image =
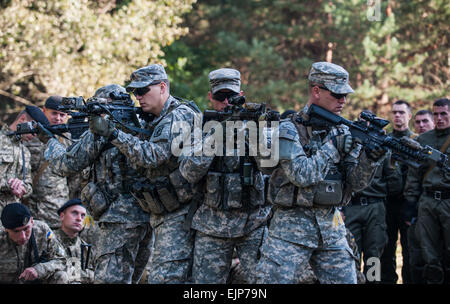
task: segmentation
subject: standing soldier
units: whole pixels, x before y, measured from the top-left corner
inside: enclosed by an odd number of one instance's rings
[[[63,249],[58,241],[54,238],[53,233],[46,223],[36,220],[34,221],[28,208],[24,205],[20,203],[11,203],[4,208],[1,214],[1,220],[3,227],[0,227],[0,283],[42,282],[49,283],[67,283],[66,262]]]
[[[55,139],[50,139],[46,150],[44,154],[50,165],[64,174],[71,174],[80,172],[86,168],[90,167],[90,181],[82,190],[81,199],[87,206],[90,213],[98,223],[99,229],[96,240],[95,283],[120,283],[124,284],[137,283],[141,277],[150,254],[150,246],[151,230],[149,226],[149,214],[143,211],[139,204],[130,194],[129,189],[139,178],[138,173],[131,168],[126,156],[111,144],[108,138],[98,137],[88,130],[81,136],[80,140],[66,150],[65,146]],[[111,84],[97,90],[94,96],[107,102],[111,101],[110,92],[125,93],[125,89],[119,85]],[[91,122],[95,118],[91,117]]]
[[[397,162],[392,159],[391,166],[395,166],[399,168],[399,173],[396,178],[398,181],[402,180],[402,187],[398,187],[390,189],[386,201],[386,222],[387,226],[388,242],[384,249],[381,259],[381,280],[383,283],[396,284],[398,277],[396,271],[396,252],[398,236],[400,232],[400,241],[402,249],[403,260],[402,271],[401,270],[403,283],[410,283],[409,264],[409,256],[407,238],[407,231],[408,227],[405,223],[404,216],[406,206],[403,194],[404,186],[408,169],[407,165]],[[414,139],[417,135],[409,129],[409,122],[412,116],[411,107],[407,101],[399,100],[393,103],[392,110],[393,132],[387,135],[397,138],[406,136]]]
[[[417,211],[414,207],[409,210],[410,218],[408,218],[408,214],[405,215],[405,222],[409,227],[407,233],[409,256],[410,276],[412,284],[424,284],[425,282],[423,277],[423,273],[425,262],[422,256],[419,239],[418,240],[416,232],[417,224],[417,219],[416,215]],[[419,135],[431,130],[435,127],[433,119],[433,113],[428,110],[419,110],[414,117],[414,126],[415,130]]]
[[[83,227],[82,223],[86,215],[86,209],[83,205],[80,199],[71,199],[64,204],[57,212],[61,220],[61,226],[55,233],[58,240],[62,245],[65,250],[68,268],[65,270],[68,274],[68,283],[72,284],[81,283],[93,283],[94,279],[94,258],[92,250],[93,244],[87,244],[84,240],[80,238],[79,234]],[[80,258],[82,254],[84,258]]]
[[[354,194],[349,204],[343,207],[343,211],[345,215],[345,225],[350,230],[354,237],[357,245],[359,256],[363,256],[364,260],[364,275],[367,275],[368,266],[367,259],[374,258],[380,259],[387,241],[386,222],[386,213],[385,206],[386,196],[389,190],[395,187],[400,187],[403,185],[395,178],[399,175],[395,167],[391,167],[390,162],[390,157],[386,157],[384,161],[376,170],[372,181],[369,186]]]
[[[17,130],[17,125],[34,120],[32,116],[39,108],[32,106],[27,106],[16,118],[9,128],[4,125],[0,130],[0,212],[7,204],[15,202],[19,199],[23,200],[29,197],[32,192],[31,170],[30,163],[30,152],[24,145],[21,139],[26,140],[33,138],[32,134],[25,134],[21,136],[7,136],[7,132],[13,132]]]
[[[246,185],[242,176],[244,160],[244,156],[192,156],[184,158],[181,162],[180,167],[181,174],[190,183],[202,183],[204,195],[203,203],[196,212],[192,221],[192,228],[196,230],[193,270],[192,269],[194,283],[211,283],[222,284],[226,283],[231,269],[233,251],[236,250],[248,283],[255,283],[254,272],[258,258],[259,249],[267,229],[267,222],[271,209],[271,205],[266,203],[264,196],[264,178],[262,172],[258,169],[255,159],[251,159],[253,185]],[[209,77],[211,89],[208,93],[208,97],[216,111],[223,111],[228,104],[228,98],[244,94],[240,89],[240,73],[235,69],[223,68],[210,72]]]
[[[348,129],[344,126],[334,127],[330,129],[317,126],[307,127],[297,122],[296,115],[280,122],[279,131],[279,163],[271,175],[268,194],[275,207],[274,214],[269,225],[269,235],[263,244],[261,250],[261,258],[256,269],[257,283],[297,283],[310,264],[318,280],[322,283],[357,283],[354,260],[346,238],[346,229],[338,207],[346,204],[352,191],[359,191],[368,185],[375,169],[379,164],[384,155],[384,151],[380,146],[366,152],[359,144],[354,144]],[[306,114],[309,106],[315,104],[339,116],[346,102],[346,94],[354,92],[348,83],[348,72],[340,66],[326,62],[317,62],[312,65],[309,75],[310,94],[308,102],[300,116],[305,121],[309,120]]]
[[[411,168],[406,181],[405,192],[406,199],[411,210],[415,210],[416,214],[412,213],[405,219],[410,222],[412,218],[417,216],[417,224],[415,232],[420,244],[423,259],[425,263],[423,275],[426,282],[433,284],[439,284],[450,278],[450,174],[431,164],[426,164],[417,169]],[[433,112],[435,129],[420,135],[416,140],[422,145],[428,145],[440,151],[450,157],[450,100],[446,98],[435,100],[433,107]]]
[[[136,97],[143,111],[152,115],[146,128],[150,131],[146,139],[140,138],[123,132],[115,128],[111,121],[98,117],[90,123],[90,128],[93,133],[109,139],[114,146],[124,154],[134,168],[142,168],[148,179],[141,184],[135,193],[147,207],[150,212],[150,222],[154,232],[154,242],[150,265],[149,283],[186,283],[192,264],[193,240],[193,233],[189,228],[185,229],[184,224],[188,213],[190,199],[192,195],[189,184],[183,179],[178,168],[178,157],[172,153],[172,141],[180,135],[178,130],[173,131],[172,127],[180,123],[184,123],[186,127],[192,129],[196,112],[191,107],[170,95],[169,81],[163,66],[159,64],[153,64],[134,71],[131,75],[131,82],[127,87]]]
[[[28,200],[28,205],[34,218],[46,222],[53,231],[57,230],[60,226],[60,221],[56,211],[69,199],[69,189],[66,177],[49,167],[49,162],[44,159],[44,153],[46,145],[40,141],[36,136],[31,140],[24,143],[30,151],[31,155],[31,165],[33,193]],[[57,110],[61,103],[63,97],[57,96],[51,96],[46,100],[43,112],[51,125],[64,124],[67,119],[67,114]],[[70,144],[62,138],[59,139],[66,147]]]

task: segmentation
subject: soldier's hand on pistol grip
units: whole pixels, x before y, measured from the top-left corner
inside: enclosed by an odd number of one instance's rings
[[[89,123],[89,128],[92,133],[98,135],[103,136],[109,138],[113,133],[116,129],[114,124],[112,121],[105,119],[100,116],[95,116],[90,118]]]
[[[387,150],[386,150],[382,147],[379,145],[375,144],[372,146],[366,146],[365,149],[366,152],[368,157],[373,160],[376,161],[377,161],[386,154]]]

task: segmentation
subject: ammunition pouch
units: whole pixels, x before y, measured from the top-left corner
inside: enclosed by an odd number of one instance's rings
[[[318,184],[315,188],[313,203],[314,205],[323,206],[337,206],[341,205],[343,197],[343,186],[342,175],[336,166],[332,166],[329,171],[324,180]]]
[[[192,186],[180,174],[179,170],[176,170],[169,175],[169,178],[165,178],[152,183],[146,179],[144,181],[135,183],[131,187],[131,193],[136,199],[144,211],[159,215],[168,212],[172,212],[178,209],[181,205],[181,203],[186,203],[192,200],[193,196],[193,191]]]
[[[96,221],[100,218],[103,213],[108,209],[110,203],[108,197],[104,191],[100,186],[90,181],[83,189],[81,192],[81,200],[87,204],[87,208],[89,212]]]
[[[264,192],[264,179],[262,173],[258,171],[252,175],[252,185],[244,185],[240,173],[226,173],[209,171],[206,180],[206,189],[204,203],[209,206],[215,208],[225,210],[233,209],[252,208],[263,205],[265,201]]]

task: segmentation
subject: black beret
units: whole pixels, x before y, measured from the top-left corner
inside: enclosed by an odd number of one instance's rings
[[[61,105],[62,101],[62,97],[60,96],[50,96],[45,102],[45,108],[56,110],[58,110],[58,107]]]
[[[86,208],[82,203],[80,199],[79,198],[75,198],[68,201],[61,207],[57,210],[58,215],[59,214],[61,213],[66,209],[74,205],[79,205],[85,208]]]
[[[31,217],[31,214],[28,208],[24,205],[20,203],[12,203],[6,205],[1,214],[1,221],[3,226],[8,229],[13,229],[27,225]]]
[[[40,108],[36,106],[33,106],[27,105],[25,110],[31,117],[34,121],[39,122],[44,126],[48,126],[50,124],[47,118]]]

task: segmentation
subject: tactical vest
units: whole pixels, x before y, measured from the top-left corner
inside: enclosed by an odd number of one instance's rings
[[[344,196],[344,182],[343,169],[337,164],[332,164],[329,169],[327,174],[324,179],[316,185],[301,188],[292,184],[281,167],[277,167],[271,175],[268,192],[269,198],[269,202],[282,207],[294,207],[298,206],[307,207],[320,206],[324,207],[331,206],[338,206],[343,204]],[[297,114],[290,117],[290,119],[297,129],[301,144],[308,158],[314,155],[319,147],[311,144],[311,130],[296,121]]]
[[[166,176],[158,176],[154,182],[144,177],[130,186],[130,191],[133,196],[138,202],[144,211],[158,215],[172,212],[180,208],[182,204],[185,204],[191,201],[194,195],[194,188],[181,174],[177,166],[176,168],[169,168],[170,173]],[[193,102],[174,97],[180,102],[173,107],[169,108],[167,115],[179,106],[184,105],[194,110],[194,112],[201,113],[197,106]]]
[[[258,168],[254,157],[248,156],[216,156],[213,161],[209,169],[205,179],[203,193],[205,194],[204,203],[210,207],[222,210],[238,209],[247,210],[251,210],[265,204],[264,183],[264,177]]]

